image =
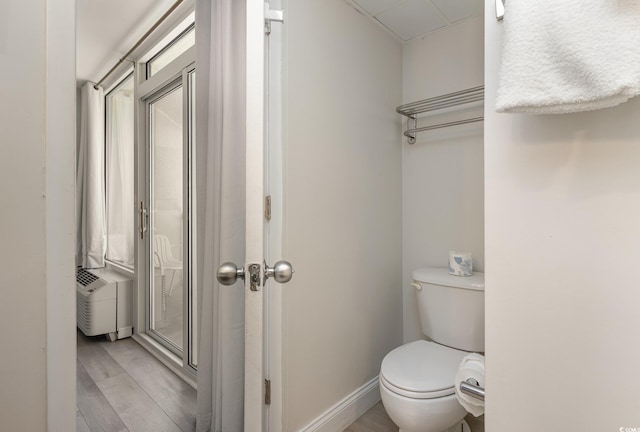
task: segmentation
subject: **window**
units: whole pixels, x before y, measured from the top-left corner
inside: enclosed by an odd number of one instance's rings
[[[190,48],[195,45],[195,29],[193,25],[177,37],[147,62],[147,78],[151,77]]]
[[[134,80],[132,72],[105,96],[105,157],[106,195],[106,222],[107,242],[106,259],[133,269],[134,263],[135,220],[134,197]]]

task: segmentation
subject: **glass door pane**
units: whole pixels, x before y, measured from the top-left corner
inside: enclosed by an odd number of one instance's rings
[[[184,284],[186,280],[183,270],[183,263],[188,262],[183,255],[185,250],[184,235],[185,220],[184,205],[184,184],[183,89],[180,84],[149,103],[151,174],[150,196],[151,216],[150,257],[149,328],[150,332],[164,341],[166,346],[179,355],[183,350],[184,318]]]

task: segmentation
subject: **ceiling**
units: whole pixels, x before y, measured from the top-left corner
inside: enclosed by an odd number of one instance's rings
[[[469,18],[482,16],[484,1],[480,0],[344,0],[388,32],[401,42],[405,43]]]
[[[135,43],[176,0],[77,0],[77,30],[76,45],[77,59],[76,70],[78,82],[99,80]],[[483,0],[344,0],[400,41],[404,43],[469,18],[483,15]]]
[[[115,64],[176,0],[77,0],[76,5],[77,20],[76,29],[76,74],[78,82],[89,81],[97,81]]]

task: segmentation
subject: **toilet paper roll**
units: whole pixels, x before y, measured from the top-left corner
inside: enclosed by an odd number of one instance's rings
[[[473,353],[464,357],[460,364],[455,377],[455,393],[458,400],[465,410],[477,418],[484,413],[484,401],[473,397],[460,391],[460,383],[472,378],[477,381],[479,386],[484,388],[484,356]]]
[[[463,252],[449,251],[449,274],[466,277],[472,276],[473,272],[472,254],[469,252]]]

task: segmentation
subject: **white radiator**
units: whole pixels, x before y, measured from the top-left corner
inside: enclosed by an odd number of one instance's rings
[[[94,336],[104,334],[112,341],[131,336],[133,332],[133,316],[132,312],[133,294],[133,283],[131,278],[109,269],[78,269],[76,276],[77,306],[77,327],[87,336]]]

